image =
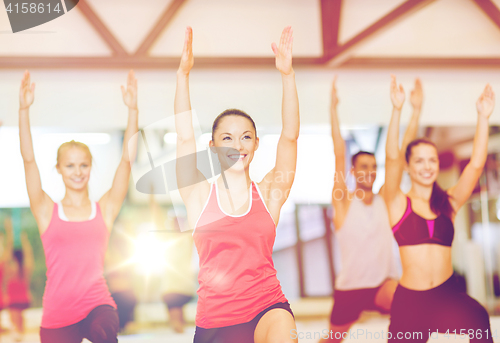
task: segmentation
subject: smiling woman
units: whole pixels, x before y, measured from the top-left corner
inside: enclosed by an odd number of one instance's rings
[[[88,187],[92,162],[92,156],[89,149],[85,144],[73,141],[62,144],[58,150],[56,167],[65,185],[65,197],[56,204],[42,189],[40,175],[34,154],[29,119],[29,109],[33,102],[35,86],[30,80],[30,74],[26,70],[21,85],[20,92],[19,129],[22,159],[23,157],[30,206],[37,223],[46,257],[47,271],[47,280],[43,300],[43,313],[40,333],[41,343],[55,343],[80,342],[85,338],[96,343],[117,343],[118,319],[115,303],[111,297],[103,276],[104,257],[106,250],[110,231],[127,192],[130,172],[130,159],[128,142],[137,129],[138,114],[137,105],[137,82],[132,71],[128,75],[127,88],[122,87],[123,99],[129,110],[128,123],[124,139],[123,154],[111,188],[98,202],[90,201]]]
[[[177,85],[175,99],[175,123],[177,134],[177,156],[176,169],[177,181],[181,197],[186,206],[188,220],[194,231],[193,236],[200,258],[198,301],[196,319],[195,343],[242,343],[297,342],[296,338],[290,337],[290,332],[295,329],[294,317],[289,304],[282,291],[272,259],[272,254],[277,225],[282,207],[287,198],[295,176],[299,122],[298,100],[292,63],[292,31],[290,26],[283,30],[279,46],[273,43],[272,48],[276,58],[276,67],[281,72],[283,84],[282,118],[283,125],[278,145],[275,167],[258,184],[251,180],[249,174],[250,164],[259,145],[255,124],[249,115],[240,110],[230,109],[223,112],[214,120],[210,148],[217,155],[222,177],[210,184],[201,173],[195,156],[196,146],[189,94],[189,74],[194,62],[192,50],[192,29],[187,27],[184,48],[177,76]]]

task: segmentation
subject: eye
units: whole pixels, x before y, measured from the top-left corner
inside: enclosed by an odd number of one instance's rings
[[[226,136],[221,140],[230,140],[232,139],[228,136]]]
[[[247,135],[243,137],[245,138],[243,139],[252,139],[252,137]]]

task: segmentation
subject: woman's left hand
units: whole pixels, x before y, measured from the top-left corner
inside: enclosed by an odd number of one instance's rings
[[[134,71],[132,70],[131,69],[128,75],[127,84],[126,88],[122,85],[121,88],[124,103],[131,109],[137,110],[137,79],[135,78]]]
[[[491,85],[487,84],[483,92],[479,98],[476,103],[477,110],[479,115],[488,118],[490,117],[493,111],[495,103],[495,96],[493,91]]]
[[[280,40],[279,46],[275,45],[277,44],[273,42],[271,46],[276,58],[276,67],[282,74],[287,75],[291,74],[293,72],[292,63],[292,55],[293,35],[293,31],[290,25],[283,30]]]

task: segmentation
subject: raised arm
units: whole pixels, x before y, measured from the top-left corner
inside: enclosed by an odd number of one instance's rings
[[[289,26],[283,30],[279,46],[272,42],[272,49],[275,55],[276,63],[276,67],[281,73],[283,87],[282,110],[282,129],[277,148],[277,154],[275,167],[267,174],[262,183],[265,189],[270,191],[270,194],[279,194],[280,196],[271,196],[269,204],[273,209],[270,209],[271,213],[278,215],[281,207],[287,198],[295,176],[297,153],[297,141],[299,134],[300,125],[298,97],[296,88],[295,75],[292,64],[293,29]],[[278,193],[273,191],[278,189]]]
[[[399,130],[401,110],[405,99],[405,94],[402,85],[397,85],[395,76],[392,75],[390,91],[393,108],[390,123],[388,129],[386,145],[386,156],[384,194],[384,198],[389,209],[396,198],[402,196],[403,194],[400,189],[401,180],[404,167],[404,158],[399,147]]]
[[[415,81],[414,89],[411,91],[410,100],[411,105],[412,103],[413,110],[411,118],[404,135],[402,144],[401,149],[401,154],[404,156],[407,147],[410,142],[416,139],[421,111],[423,100],[423,93],[421,81],[418,77]]]
[[[491,86],[488,84],[477,101],[476,105],[478,114],[476,130],[474,139],[472,155],[470,160],[461,175],[457,184],[448,190],[450,197],[450,202],[455,212],[465,203],[470,196],[482,173],[487,156],[489,132],[489,118],[493,111],[495,103],[495,96]]]
[[[193,50],[192,52],[193,33],[191,27],[187,27],[181,59],[177,74],[176,92],[174,101],[175,125],[177,136],[176,153],[177,157],[176,164],[176,171],[177,183],[180,194],[185,204],[190,204],[195,197],[202,196],[200,190],[207,190],[209,186],[204,175],[197,169],[196,152],[196,141],[193,126],[189,90],[189,75],[194,63]]]
[[[338,116],[337,107],[339,101],[338,99],[336,87],[336,81],[337,77],[335,76],[332,86],[330,114],[331,132],[334,148],[335,162],[335,168],[334,183],[332,193],[332,204],[335,208],[336,212],[335,218],[340,212],[344,212],[342,206],[346,205],[348,200],[347,194],[345,160],[345,142],[341,134]],[[335,225],[336,230],[337,229],[339,225]]]
[[[43,233],[48,226],[52,212],[53,202],[47,194],[42,190],[40,174],[35,159],[30,128],[29,109],[34,100],[34,96],[35,84],[30,82],[30,75],[28,71],[25,71],[21,84],[19,96],[20,103],[19,116],[19,124],[20,146],[21,153],[24,163],[25,175],[28,194],[30,201],[30,206],[33,214],[37,222],[40,233]]]
[[[132,70],[128,73],[127,86],[121,86],[123,100],[128,109],[128,121],[123,140],[122,156],[120,162],[116,171],[112,186],[109,191],[105,193],[99,201],[100,206],[101,206],[106,224],[110,231],[119,212],[128,190],[128,186],[131,169],[131,160],[135,155],[136,143],[134,143],[135,139],[131,141],[138,130],[137,84],[137,81]]]

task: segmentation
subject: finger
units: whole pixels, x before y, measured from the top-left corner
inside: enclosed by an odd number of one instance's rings
[[[191,52],[192,50],[193,31],[191,27],[188,27],[188,33],[187,31],[188,37],[188,52]]]
[[[336,74],[335,76],[334,74],[333,85],[335,87],[338,75]]]
[[[283,30],[281,35],[280,38],[279,47],[281,51],[282,46],[283,46],[286,34],[287,29],[286,26]]]
[[[125,89],[123,85],[121,87],[122,96],[125,97]]]
[[[287,45],[287,51],[291,53],[293,42],[293,29],[290,27],[288,38]]]
[[[278,56],[278,49],[276,45],[277,44],[273,42],[271,45],[272,50],[275,56]]]
[[[31,92],[34,92],[35,88],[35,83],[32,83],[31,88]]]

